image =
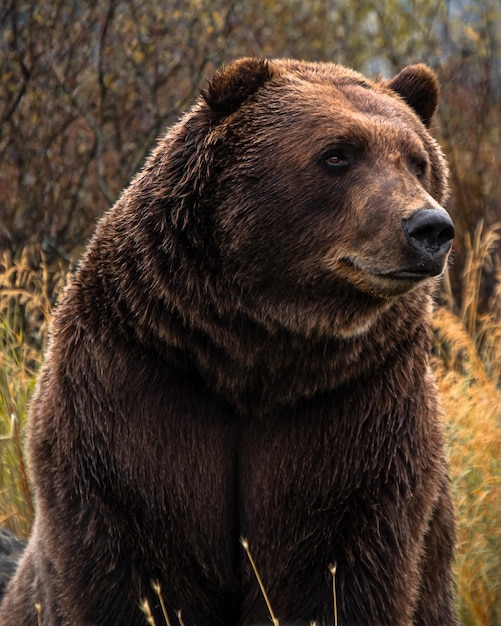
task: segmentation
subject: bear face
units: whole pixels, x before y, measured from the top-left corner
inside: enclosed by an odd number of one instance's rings
[[[345,335],[362,331],[377,312],[385,309],[393,298],[409,292],[443,271],[454,234],[453,224],[441,205],[447,197],[447,170],[442,153],[426,128],[437,105],[437,81],[425,65],[409,68],[387,83],[376,83],[335,65],[296,64],[292,62],[267,63],[245,60],[217,74],[205,94],[198,117],[207,117],[210,131],[208,140],[215,156],[211,173],[217,180],[209,207],[203,199],[199,210],[210,216],[211,252],[219,258],[213,272],[225,286],[226,294],[237,285],[249,308],[267,312],[268,321],[288,324],[297,329],[301,316],[319,332]],[[332,294],[341,292],[358,299],[362,291],[367,297],[360,317],[354,315],[352,303],[332,311]],[[304,303],[308,303],[309,313],[304,315]]]

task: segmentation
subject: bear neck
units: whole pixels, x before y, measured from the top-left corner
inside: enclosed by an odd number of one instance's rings
[[[429,324],[425,321],[413,294],[412,302],[399,301],[381,313],[373,325],[357,335],[349,337],[305,335],[283,328],[265,329],[251,320],[224,318],[213,325],[212,332],[200,333],[196,341],[190,341],[189,348],[193,357],[193,365],[202,376],[208,387],[215,390],[242,414],[272,412],[278,407],[290,407],[303,400],[329,392],[350,393],[350,389],[362,387],[369,390],[371,385],[390,384],[393,397],[409,396],[409,382],[425,380],[431,339]],[[416,299],[427,307],[428,294],[421,294]],[[383,381],[378,376],[384,371],[388,378]],[[226,341],[221,342],[222,330]]]

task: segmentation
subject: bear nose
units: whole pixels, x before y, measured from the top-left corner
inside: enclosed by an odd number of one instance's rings
[[[403,220],[403,228],[408,242],[419,254],[423,261],[436,262],[442,260],[450,249],[455,233],[454,225],[451,219],[445,210],[437,209],[420,209],[408,218]]]

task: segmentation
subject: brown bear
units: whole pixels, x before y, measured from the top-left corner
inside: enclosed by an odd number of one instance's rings
[[[447,170],[443,155],[428,129],[438,102],[436,75],[424,65],[408,66],[390,80],[370,80],[340,65],[250,58],[234,62],[216,73],[194,107],[171,129],[97,229],[81,265],[54,316],[50,346],[31,409],[28,446],[36,499],[36,518],[31,539],[0,610],[0,624],[8,626],[86,626],[146,624],[139,602],[147,597],[156,626],[166,623],[152,582],[157,580],[172,625],[180,609],[185,626],[269,624],[268,609],[239,538],[246,537],[274,612],[281,624],[332,625],[334,609],[330,566],[336,565],[337,617],[341,626],[450,626],[458,623],[453,606],[451,570],[455,532],[437,393],[429,365],[431,292],[447,261],[455,228],[442,206],[447,195]]]

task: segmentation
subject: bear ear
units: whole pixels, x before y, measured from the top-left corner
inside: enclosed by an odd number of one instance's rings
[[[406,67],[387,83],[387,86],[400,95],[406,102],[419,116],[424,124],[428,127],[437,108],[439,93],[439,84],[436,74],[427,65],[421,64],[411,65]]]
[[[273,76],[271,64],[268,60],[253,58],[243,58],[217,71],[209,82],[207,88],[202,91],[202,97],[213,112],[221,116],[228,115],[235,111],[268,80]]]

